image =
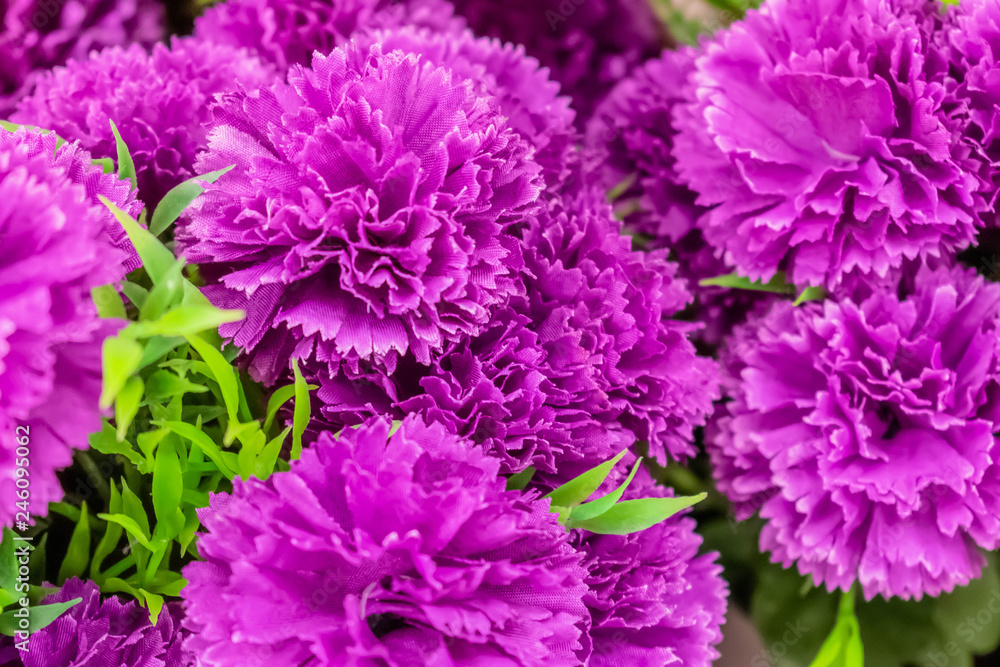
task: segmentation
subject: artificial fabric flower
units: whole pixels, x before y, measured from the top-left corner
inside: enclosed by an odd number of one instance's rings
[[[111,320],[99,320],[90,290],[121,278],[128,255],[113,245],[107,231],[108,210],[88,196],[87,187],[71,178],[65,168],[81,168],[76,146],[63,146],[56,152],[54,135],[42,136],[20,129],[15,135],[0,131],[0,236],[5,240],[0,258],[0,479],[0,525],[12,526],[16,513],[46,514],[48,502],[61,500],[63,493],[55,472],[71,463],[73,450],[88,447],[87,436],[100,428],[101,346],[104,339],[118,328]],[[26,469],[31,492],[17,485],[18,469]]]
[[[571,97],[581,126],[610,89],[642,62],[659,54],[668,39],[648,0],[456,0],[452,0],[456,11],[477,35],[494,37],[506,42],[523,45],[528,55],[538,59],[542,66],[550,69],[550,77],[561,84],[563,94]]]
[[[316,0],[228,0],[209,7],[195,22],[195,35],[209,41],[248,49],[283,72],[295,65],[310,66],[314,52],[326,55],[334,49],[345,45],[359,32],[408,26],[451,32],[461,28],[461,22],[454,19],[452,6],[445,0]]]
[[[758,511],[765,520],[760,546],[787,567],[794,564],[818,583],[847,591],[857,580],[868,599],[877,594],[906,598],[937,595],[978,576],[984,561],[977,549],[993,550],[1000,541],[1000,472],[995,434],[1000,428],[1000,385],[998,371],[1000,285],[985,282],[966,268],[944,266],[919,268],[911,282],[868,285],[864,299],[841,298],[796,307],[782,300],[737,329],[723,354],[725,391],[733,400],[721,407],[706,436],[720,489],[735,502],[738,519]]]
[[[41,76],[33,93],[21,101],[13,117],[15,121],[53,130],[68,141],[79,140],[82,146],[100,158],[117,158],[116,143],[109,121],[114,121],[135,163],[139,196],[151,210],[171,188],[195,175],[194,166],[196,154],[206,146],[210,106],[216,94],[235,90],[239,87],[251,90],[275,80],[275,70],[264,65],[248,52],[193,38],[175,38],[170,45],[157,44],[149,54],[139,46],[109,48],[80,60],[74,60]]]
[[[947,53],[931,30],[937,25],[938,3],[909,0],[775,0],[716,36],[697,60],[689,103],[676,107],[674,151],[681,179],[699,194],[697,204],[713,207],[701,220],[707,242],[725,252],[724,260],[749,278],[767,280],[783,269],[794,284],[836,287],[848,273],[883,275],[906,259],[936,257],[965,247],[973,241],[984,202],[981,164],[963,136],[963,109],[951,98]]]
[[[99,50],[107,46],[137,43],[147,48],[163,36],[163,7],[157,0],[11,0],[0,5],[0,119],[8,118],[20,98],[31,91],[37,77],[45,70],[63,64],[70,58],[84,58],[93,50]]]
[[[212,283],[204,291],[220,307],[246,309],[247,320],[220,330],[248,353],[254,376],[272,382],[294,359],[313,359],[332,374],[342,365],[357,376],[373,369],[391,374],[399,357],[409,352],[424,365],[448,343],[483,331],[495,309],[523,289],[518,273],[523,262],[512,227],[534,211],[540,187],[539,166],[531,160],[532,148],[500,115],[492,98],[476,93],[466,80],[417,56],[351,44],[313,60],[313,69],[293,67],[288,81],[253,94],[227,94],[216,111],[208,149],[197,161],[201,172],[237,165],[195,202],[186,231],[185,253]]]
[[[593,648],[588,667],[617,667],[621,665],[708,667],[719,654],[714,647],[721,641],[728,591],[715,553],[698,555],[701,539],[691,518],[675,516],[640,532],[624,535],[598,535],[579,529],[574,531],[576,543],[586,555],[588,594],[583,598],[591,614],[590,638]],[[623,500],[669,496],[670,490],[655,485],[645,470],[640,470],[625,493]]]
[[[395,425],[379,419],[334,435],[326,431],[285,473],[276,473],[267,480],[234,481],[233,494],[214,494],[200,517],[208,532],[200,536],[197,549],[204,560],[185,567],[186,626],[193,632],[186,645],[208,667],[278,664],[425,666],[489,664],[576,666],[587,659],[583,642],[589,617],[582,601],[586,573],[566,531],[536,492],[507,491],[496,460],[437,425],[427,425],[415,416]]]

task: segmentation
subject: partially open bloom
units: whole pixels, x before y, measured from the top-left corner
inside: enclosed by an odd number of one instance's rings
[[[63,493],[55,472],[71,463],[73,449],[87,448],[88,434],[101,428],[98,401],[101,383],[101,343],[118,327],[109,320],[99,320],[89,290],[121,278],[126,253],[114,247],[106,234],[107,210],[89,199],[86,186],[72,181],[64,167],[75,160],[77,149],[68,145],[55,152],[55,138],[34,135],[22,129],[15,136],[0,131],[0,235],[4,246],[0,258],[0,525],[11,525],[19,508],[15,469],[26,469],[30,477],[29,512],[44,515],[50,501],[59,501]]]
[[[207,666],[311,665],[381,664],[389,667],[494,664],[529,667],[548,665],[574,667],[584,661],[588,615],[583,603],[585,571],[567,533],[536,492],[505,491],[496,460],[438,426],[411,416],[396,427],[377,419],[359,428],[345,428],[337,437],[325,432],[286,473],[277,473],[264,482],[235,480],[232,495],[215,494],[201,517],[208,532],[199,538],[199,552],[205,560],[185,567],[187,624],[193,633],[187,645]]]
[[[84,58],[92,51],[115,45],[126,45],[134,42],[146,47],[161,39],[164,31],[162,21],[163,7],[157,0],[11,0],[0,4],[0,119],[8,118],[19,98],[31,91],[37,77],[46,69],[64,64],[69,58]]]
[[[205,290],[218,306],[246,309],[247,320],[221,329],[251,356],[251,369],[257,377],[272,381],[295,358],[312,359],[334,371],[343,363],[355,375],[374,369],[391,373],[399,357],[409,352],[424,365],[448,343],[482,331],[496,308],[521,290],[519,245],[510,228],[536,209],[540,168],[530,159],[531,147],[507,125],[494,103],[450,70],[402,52],[382,53],[378,44],[368,49],[352,45],[314,59],[313,69],[293,68],[288,81],[254,94],[228,94],[216,110],[209,150],[198,160],[201,172],[237,165],[195,202],[185,252],[214,284]]]
[[[972,243],[984,204],[980,163],[962,135],[964,113],[950,95],[947,56],[931,33],[939,4],[910,0],[776,0],[749,14],[706,45],[692,76],[692,102],[675,110],[679,132],[673,145],[680,175],[699,195],[696,203],[715,207],[700,220],[708,242],[725,251],[725,260],[751,279],[767,279],[785,269],[792,283],[834,287],[850,273],[880,275],[907,259],[933,257],[960,249]]]
[[[66,602],[78,598],[82,599],[46,628],[30,633],[26,651],[20,651],[24,667],[85,667],[96,664],[124,667],[190,667],[195,664],[195,656],[182,648],[184,633],[180,625],[181,608],[178,602],[167,603],[161,611],[155,625],[149,622],[149,611],[132,599],[123,603],[114,595],[102,600],[98,584],[73,577],[65,582],[59,592],[45,598],[43,604]]]
[[[53,130],[69,141],[77,140],[96,157],[117,158],[116,144],[109,121],[114,121],[135,163],[140,197],[151,210],[172,187],[195,175],[194,165],[197,152],[205,148],[210,105],[216,94],[234,90],[239,86],[251,90],[274,81],[275,73],[247,52],[191,38],[175,38],[170,47],[158,43],[149,55],[137,45],[127,49],[110,48],[80,60],[73,60],[41,77],[33,94],[21,101],[13,118],[17,121]]]
[[[719,654],[714,647],[721,640],[728,592],[714,553],[697,555],[702,540],[694,530],[695,520],[676,515],[641,532],[625,535],[599,535],[580,530],[574,531],[576,543],[586,555],[588,593],[584,600],[591,614],[590,636],[593,648],[588,667],[618,667],[622,665],[674,665],[686,667],[708,667]],[[627,500],[643,497],[663,497],[671,494],[667,488],[655,486],[648,473],[641,470],[623,497]]]
[[[863,300],[840,299],[794,307],[787,301],[777,302],[736,332],[724,355],[725,391],[734,399],[723,407],[706,435],[720,487],[735,503],[740,519],[759,509],[765,521],[760,544],[777,561],[812,575],[817,582],[846,590],[858,580],[866,596],[932,597],[977,577],[984,562],[977,548],[994,549],[1000,541],[1000,472],[995,434],[1000,428],[1000,386],[998,368],[1000,285],[987,283],[966,268],[920,268],[911,284],[871,286]]]
[[[214,42],[248,49],[283,72],[295,65],[310,66],[314,51],[326,56],[335,48],[344,46],[359,32],[410,26],[450,32],[461,28],[461,23],[452,18],[453,7],[445,0],[343,0],[319,2],[315,0],[228,0],[209,7],[195,22],[195,36]]]

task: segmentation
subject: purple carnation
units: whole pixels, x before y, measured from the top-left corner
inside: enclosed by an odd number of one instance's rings
[[[28,640],[27,651],[20,652],[24,667],[84,667],[97,664],[118,667],[189,667],[195,664],[194,656],[182,648],[183,631],[180,626],[181,606],[175,602],[164,605],[155,626],[150,623],[148,611],[131,599],[123,604],[115,595],[102,601],[98,584],[73,577],[65,582],[59,592],[45,598],[44,604],[53,604],[81,598],[79,602],[45,628],[32,633]]]
[[[751,279],[766,279],[784,269],[793,283],[835,286],[850,272],[883,275],[906,258],[935,256],[963,248],[972,242],[983,206],[981,166],[963,136],[963,110],[950,102],[947,57],[927,28],[934,25],[938,3],[909,0],[775,0],[718,35],[698,59],[691,104],[677,107],[674,150],[680,175],[699,195],[698,204],[714,207],[701,221],[708,242],[725,251],[725,260]]]
[[[627,180],[632,181],[616,201],[616,208],[625,208],[623,220],[627,227],[649,238],[658,246],[676,242],[695,228],[695,222],[706,210],[695,203],[696,194],[678,180],[672,149],[676,131],[672,119],[673,108],[686,100],[687,78],[694,70],[695,49],[684,49],[680,51],[665,51],[660,58],[649,61],[615,87],[597,110],[587,126],[586,141],[588,149],[594,153],[599,182],[609,191]]]
[[[61,499],[63,492],[54,472],[71,463],[73,449],[87,448],[87,434],[100,429],[101,346],[104,338],[118,329],[116,322],[98,319],[89,290],[121,278],[127,254],[111,245],[105,228],[109,215],[102,205],[91,203],[85,185],[73,182],[65,170],[78,157],[75,146],[64,146],[56,153],[54,136],[39,137],[23,129],[13,136],[0,131],[0,237],[4,240],[0,263],[0,474],[0,525],[12,525],[18,501],[14,472],[23,455],[16,452],[27,441],[31,487],[29,512],[44,515],[49,502]]]
[[[623,536],[594,534],[580,530],[574,531],[578,546],[584,553],[589,574],[586,580],[589,590],[584,600],[591,614],[590,637],[594,647],[588,667],[618,667],[622,665],[708,667],[719,654],[714,647],[722,638],[721,627],[724,621],[728,590],[714,553],[698,556],[701,539],[696,532],[694,519],[676,516],[638,533]],[[644,497],[665,497],[673,493],[668,489],[656,486],[645,470],[640,470],[624,496],[626,500]]]
[[[968,104],[970,123],[965,132],[980,146],[992,166],[990,176],[991,185],[990,206],[994,226],[996,225],[995,206],[997,193],[1000,189],[1000,171],[996,167],[1000,162],[1000,5],[990,0],[963,0],[959,8],[951,8],[948,17],[949,21],[948,32],[952,46],[953,58],[962,80],[957,95]]]
[[[339,0],[335,2],[312,0],[228,0],[210,7],[195,21],[195,35],[217,43],[250,49],[266,62],[272,63],[283,72],[295,65],[310,66],[314,51],[326,56],[335,48],[345,46],[356,32],[412,26],[450,32],[460,29],[462,23],[453,18],[451,5],[445,0]]]
[[[368,50],[353,45],[313,59],[314,69],[292,68],[288,82],[253,94],[226,95],[216,113],[208,151],[198,160],[201,172],[237,164],[194,204],[186,253],[214,283],[205,291],[218,306],[246,309],[249,317],[239,324],[223,326],[222,333],[250,353],[253,374],[270,382],[294,359],[314,359],[334,372],[343,362],[355,376],[372,369],[392,373],[399,356],[410,352],[424,365],[449,342],[482,332],[495,308],[521,291],[519,247],[509,228],[533,211],[541,184],[530,146],[500,117],[491,99],[475,94],[470,84],[447,69],[399,52],[383,54],[377,44]]]
[[[976,548],[994,549],[1000,541],[1000,478],[994,432],[1000,430],[1000,383],[998,379],[1000,285],[987,283],[966,268],[921,268],[911,286],[873,286],[863,301],[834,300],[797,307],[781,301],[737,331],[723,357],[726,373],[723,387],[734,400],[722,407],[707,436],[720,487],[736,504],[737,516],[744,519],[759,508],[765,521],[760,545],[787,567],[796,561],[800,571],[829,587],[846,590],[858,579],[867,597],[937,595],[978,576],[984,561]]]
[[[275,80],[275,73],[246,52],[191,38],[175,38],[170,48],[158,43],[150,55],[137,45],[127,49],[109,48],[86,59],[74,60],[41,77],[33,94],[21,101],[14,117],[16,121],[50,129],[69,140],[77,140],[97,157],[117,157],[116,145],[109,121],[115,122],[135,162],[140,197],[151,210],[171,188],[195,175],[195,156],[207,143],[207,124],[211,116],[210,104],[216,94],[234,90],[240,85],[251,90]]]
[[[13,110],[18,99],[30,92],[38,75],[45,70],[64,64],[69,58],[85,58],[89,52],[109,46],[137,43],[147,47],[162,38],[164,29],[162,23],[163,7],[155,0],[10,0],[0,4],[0,111],[0,118],[6,118]]]
[[[595,106],[603,99],[610,89],[642,62],[659,54],[667,39],[660,21],[647,0],[453,0],[457,14],[461,15],[476,34],[524,46],[527,53],[549,69],[551,78],[561,84],[563,93],[571,97],[581,125],[589,118]]]
[[[447,67],[458,77],[473,82],[478,93],[496,98],[500,113],[508,118],[508,124],[535,148],[535,161],[543,167],[547,186],[557,182],[564,173],[571,154],[575,149],[574,113],[569,107],[569,98],[559,96],[559,85],[549,79],[548,71],[540,68],[538,61],[525,55],[523,47],[505,44],[495,39],[477,38],[469,31],[446,33],[408,26],[396,30],[375,32],[355,40],[364,44],[379,42],[384,52],[398,50],[419,55],[435,65]]]
[[[320,399],[324,416],[335,425],[355,423],[369,414],[420,414],[479,444],[501,460],[504,474],[535,466],[545,483],[561,482],[600,463],[639,440],[647,440],[656,457],[692,455],[692,427],[705,421],[717,392],[717,369],[711,360],[698,357],[687,335],[695,326],[669,319],[691,300],[683,282],[676,278],[677,266],[666,261],[663,254],[634,252],[598,189],[582,185],[578,178],[568,181],[562,193],[545,193],[545,208],[523,231],[526,296],[517,296],[495,314],[483,333],[451,343],[428,367],[405,357],[390,378],[370,377],[366,383],[342,374],[321,380]]]
[[[569,535],[535,493],[505,492],[497,461],[437,426],[410,416],[395,429],[381,419],[334,436],[325,432],[286,473],[274,474],[267,482],[234,480],[233,495],[213,494],[210,507],[199,514],[209,532],[199,537],[198,549],[205,561],[189,564],[183,572],[190,583],[184,590],[188,626],[194,632],[187,644],[205,665],[251,667],[267,664],[371,665],[579,665],[587,626],[581,557],[570,544]]]

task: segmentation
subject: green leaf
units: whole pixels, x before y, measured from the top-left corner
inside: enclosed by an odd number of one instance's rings
[[[178,258],[167,270],[149,293],[140,309],[140,319],[143,324],[157,320],[173,306],[179,303],[183,297],[183,291],[182,286],[184,279],[182,272],[186,261],[182,258]],[[150,334],[137,333],[133,335],[149,336]]]
[[[131,339],[116,336],[105,339],[102,346],[102,390],[99,403],[102,409],[110,408],[112,404],[131,376],[137,371],[143,355],[143,348],[139,343]]]
[[[535,471],[533,467],[529,466],[524,470],[509,476],[506,482],[506,491],[521,491],[525,489],[530,482],[534,475]]]
[[[159,401],[167,400],[175,396],[193,393],[203,393],[209,390],[206,386],[193,383],[168,370],[158,370],[151,375],[146,382],[146,399]]]
[[[157,449],[153,471],[151,492],[154,511],[158,524],[166,527],[166,537],[170,539],[178,535],[183,528],[184,518],[180,510],[181,497],[183,490],[183,482],[180,462],[173,443],[173,438],[166,438]]]
[[[293,359],[292,363],[294,376],[295,399],[293,415],[292,447],[290,459],[295,460],[300,457],[302,449],[302,436],[311,420],[311,408],[308,385],[301,374],[297,361]]]
[[[795,294],[795,286],[785,282],[784,272],[778,272],[769,282],[753,281],[748,278],[742,277],[735,273],[701,280],[699,286],[712,286],[759,291],[763,291],[788,295]]]
[[[118,394],[115,403],[116,439],[120,442],[124,441],[125,436],[132,421],[136,416],[143,397],[144,383],[139,376],[133,375],[126,382],[124,386]]]
[[[98,159],[92,159],[92,165],[97,165],[101,166],[104,174],[109,174],[115,172],[115,166],[114,161],[110,158],[100,158]]]
[[[101,318],[110,319],[127,319],[127,314],[125,306],[119,294],[113,285],[106,285],[91,289],[91,295],[97,309],[98,314]]]
[[[665,498],[658,497],[629,500],[617,503],[601,515],[587,520],[576,521],[571,518],[567,523],[567,528],[580,528],[597,534],[624,535],[642,531],[703,500],[708,494],[702,493],[695,496],[687,497]]]
[[[254,475],[260,479],[265,480],[273,473],[280,452],[284,442],[292,428],[287,426],[285,429],[269,442],[265,446],[260,453],[255,463]]]
[[[817,286],[811,286],[802,290],[794,301],[793,306],[797,306],[807,301],[822,300],[826,298],[827,292],[823,287]]]
[[[180,337],[174,337],[168,338],[157,336],[145,340],[145,349],[140,364],[140,369],[144,368],[153,363],[159,361],[176,348],[185,343],[184,339]]]
[[[0,589],[11,591],[15,590],[17,579],[18,564],[15,554],[15,547],[14,542],[16,536],[10,528],[4,527],[2,531],[2,541],[0,541]]]
[[[105,533],[99,542],[91,561],[90,574],[90,579],[100,581],[104,578],[100,575],[104,559],[112,553],[121,538],[123,530],[121,526],[115,523],[109,523],[106,527]],[[109,511],[113,514],[121,511],[121,499],[116,485],[113,481],[110,485],[110,492]]]
[[[125,480],[122,478],[122,490],[121,494],[122,512],[127,516],[135,520],[138,525],[146,536],[150,537],[150,527],[145,509],[142,502],[139,498],[129,487]]]
[[[596,500],[576,506],[571,509],[570,517],[574,522],[587,520],[594,518],[603,514],[619,501],[635,475],[641,464],[642,458],[639,456],[625,481],[614,491]]]
[[[172,421],[154,423],[159,427],[173,432],[197,445],[216,465],[220,471],[230,480],[235,476],[233,472],[225,462],[221,448],[203,431],[198,427],[187,423]]]
[[[132,190],[136,190],[136,169],[128,148],[121,136],[114,122],[109,119],[112,131],[115,138],[117,154],[117,159],[119,167],[118,174],[119,180],[129,180],[131,185]]]
[[[564,507],[570,507],[580,504],[596,491],[608,476],[613,468],[625,455],[628,450],[624,450],[612,459],[595,467],[564,484],[543,497],[551,499],[552,504]]]
[[[149,295],[148,290],[137,284],[126,280],[122,285],[122,291],[127,299],[135,306],[141,309]]]
[[[212,183],[236,166],[231,166],[199,176],[194,177],[172,188],[163,198],[157,206],[153,213],[150,228],[151,233],[158,236],[177,220],[186,208],[200,195],[204,192],[205,188],[199,184],[203,182]]]
[[[178,305],[155,321],[133,323],[129,328],[131,334],[137,337],[150,337],[154,336],[173,337],[192,336],[207,330],[216,330],[220,325],[241,320],[245,317],[245,312],[237,310],[222,310],[211,306],[189,305]]]
[[[268,401],[263,429],[265,433],[269,433],[273,424],[274,419],[281,406],[283,405],[295,395],[295,384],[282,387],[273,392]]]
[[[119,513],[114,514],[98,514],[98,517],[106,521],[120,525],[131,536],[140,544],[148,549],[152,550],[153,548],[150,542],[150,536],[145,534],[137,522],[130,517]]]
[[[854,611],[854,594],[853,590],[842,595],[836,624],[831,632],[821,647],[810,667],[864,667],[864,652],[861,640],[858,621]]]
[[[218,383],[231,425],[238,423],[237,413],[239,408],[239,391],[235,371],[219,350],[215,348],[199,335],[190,335],[185,337],[209,368],[212,378]],[[224,441],[226,445],[230,444],[235,435],[228,434]]]
[[[176,260],[173,253],[137,221],[102,195],[98,195],[99,200],[110,210],[116,219],[124,228],[130,240],[143,263],[143,267],[154,284],[158,283],[167,273]]]
[[[241,478],[245,481],[254,474],[256,469],[255,462],[258,455],[264,447],[266,442],[266,436],[260,429],[260,424],[256,420],[240,426],[247,427],[238,436],[241,446],[238,456],[238,469]]]
[[[80,518],[72,534],[66,555],[59,569],[58,578],[60,584],[70,577],[82,577],[90,557],[90,527],[87,502],[83,500],[81,508]]]
[[[103,454],[112,455],[122,455],[135,465],[139,466],[144,463],[144,459],[132,446],[129,442],[122,442],[117,439],[116,430],[105,420],[102,427],[102,430],[91,434],[89,438],[89,444],[91,448]]]
[[[164,601],[162,596],[152,593],[144,589],[139,589],[145,599],[146,606],[150,613],[149,618],[151,624],[155,626],[157,622],[160,613],[164,605]]]
[[[66,602],[42,605],[29,608],[28,625],[27,632],[32,633],[47,627],[69,609],[81,602],[82,598],[76,598]],[[23,631],[19,624],[19,619],[14,614],[19,610],[11,610],[0,615],[0,633],[12,637],[16,631]]]

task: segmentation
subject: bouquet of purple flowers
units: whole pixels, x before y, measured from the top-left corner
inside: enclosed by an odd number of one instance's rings
[[[985,0],[733,0],[229,0],[217,2],[0,1],[0,373],[0,664],[28,667],[702,667],[937,667],[993,663],[1000,635],[1000,339],[1000,1]]]

